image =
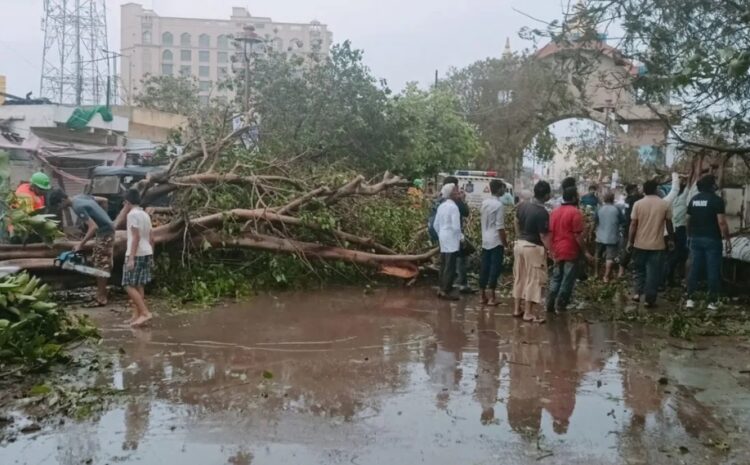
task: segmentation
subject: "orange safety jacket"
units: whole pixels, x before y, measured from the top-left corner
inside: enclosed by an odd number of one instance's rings
[[[16,198],[18,205],[14,207],[22,209],[29,214],[45,208],[45,197],[38,195],[31,190],[31,183],[21,183],[15,192]]]

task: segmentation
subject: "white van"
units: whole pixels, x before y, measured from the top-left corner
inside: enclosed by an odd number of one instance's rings
[[[497,175],[496,171],[478,171],[458,170],[451,175],[458,179],[458,186],[460,190],[466,193],[466,201],[469,206],[473,208],[480,208],[483,201],[491,196],[489,184],[492,180],[497,179],[505,183],[507,192],[512,196],[514,195],[512,185]],[[438,177],[439,183],[441,186],[443,179],[450,174],[441,173]]]

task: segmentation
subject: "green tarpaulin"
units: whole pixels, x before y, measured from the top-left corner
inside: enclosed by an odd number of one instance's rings
[[[99,113],[105,122],[110,122],[114,119],[110,109],[105,106],[97,106],[89,109],[76,108],[70,117],[66,122],[66,127],[73,129],[82,129],[86,127],[94,116]]]

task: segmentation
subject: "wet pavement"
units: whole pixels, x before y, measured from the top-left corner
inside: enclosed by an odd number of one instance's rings
[[[750,419],[750,345],[745,339],[700,340],[698,350],[627,325],[587,321],[575,316],[556,317],[541,327],[512,319],[508,305],[486,311],[472,299],[454,304],[436,301],[429,289],[375,291],[373,296],[351,289],[265,296],[199,313],[158,318],[151,329],[132,330],[121,322],[126,316],[102,311],[94,315],[114,360],[114,370],[103,373],[100,383],[123,391],[122,402],[115,402],[98,418],[46,428],[0,445],[0,464],[236,464],[629,464],[750,464],[747,442]]]

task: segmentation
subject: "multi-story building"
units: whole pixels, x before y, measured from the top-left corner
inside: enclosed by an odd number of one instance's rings
[[[121,6],[121,79],[120,86],[123,101],[128,104],[137,93],[142,80],[148,75],[193,76],[198,80],[201,100],[207,101],[210,96],[219,94],[216,84],[233,72],[233,64],[236,69],[242,68],[242,48],[233,38],[242,36],[247,26],[253,26],[256,34],[264,41],[261,45],[276,51],[305,55],[327,53],[332,43],[332,35],[326,26],[317,21],[306,23],[292,23],[274,22],[271,18],[251,16],[245,8],[233,8],[231,17],[227,20],[163,17],[137,3],[126,3]]]

